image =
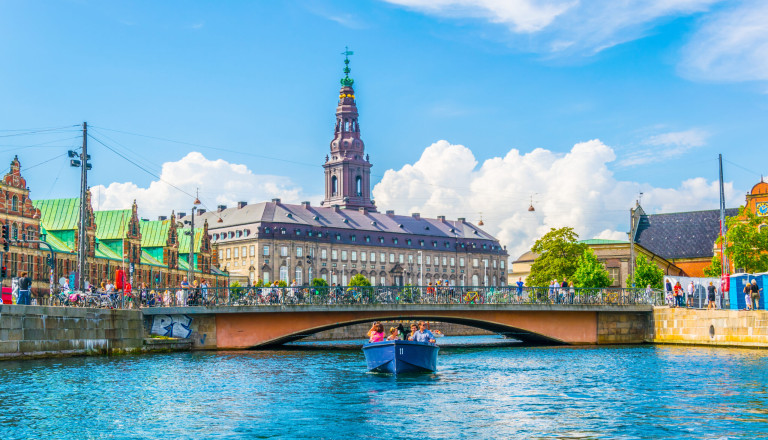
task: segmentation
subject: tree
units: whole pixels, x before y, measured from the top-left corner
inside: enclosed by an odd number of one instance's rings
[[[570,226],[557,229],[553,228],[542,237],[537,240],[531,250],[538,255],[531,267],[531,272],[527,279],[527,285],[536,287],[548,286],[553,279],[572,278],[578,266],[579,259],[587,248],[586,244],[578,243],[578,236]]]
[[[663,286],[664,271],[654,263],[648,260],[645,255],[639,255],[636,260],[636,265],[634,273],[636,287],[643,288],[650,284],[652,288],[661,289]]]
[[[326,287],[329,285],[328,284],[324,279],[320,278],[313,278],[311,282],[311,286],[316,287]]]
[[[279,280],[278,283],[278,287],[283,288],[287,287],[287,282],[284,280]]]
[[[258,279],[256,283],[255,283],[253,287],[258,288],[264,287],[264,283],[262,279]]]
[[[705,276],[710,277],[714,277],[719,278],[722,273],[722,264],[721,259],[719,255],[715,254],[712,259],[710,266],[704,268],[703,272]]]
[[[599,260],[592,249],[586,249],[578,260],[578,266],[572,278],[576,287],[596,288],[602,288],[610,286],[612,282],[608,272]]]
[[[242,293],[243,289],[239,281],[232,281],[230,285],[230,291],[232,295],[238,296]]]
[[[768,226],[762,226],[768,224],[768,218],[758,216],[750,210],[742,206],[739,210],[738,216],[728,218],[725,223],[728,227],[726,255],[736,268],[742,268],[749,273],[768,272]]]
[[[366,277],[361,274],[357,274],[353,276],[349,282],[349,286],[352,287],[367,287],[372,286],[370,282]]]

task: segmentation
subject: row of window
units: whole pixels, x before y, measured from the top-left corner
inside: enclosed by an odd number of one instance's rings
[[[383,252],[352,251],[332,249],[330,255],[331,260],[339,260],[339,255],[342,261],[359,261],[364,262],[377,263],[406,263],[406,257],[409,264],[422,264],[422,259],[422,255],[404,254],[387,253]],[[251,245],[248,249],[244,246],[219,250],[219,259],[226,255],[226,259],[246,258],[247,249],[250,257],[255,256],[255,246]],[[456,257],[425,255],[423,264],[429,265],[456,266]],[[501,269],[505,268],[505,260],[490,260],[486,258],[482,260],[482,266],[496,268],[498,264]],[[280,257],[289,257],[289,246],[280,246],[278,250]],[[295,250],[295,257],[300,258],[305,256],[303,247],[297,246]],[[324,260],[328,259],[328,249],[320,248],[320,259]],[[270,245],[264,245],[262,249],[262,255],[266,257],[270,256]],[[472,258],[472,267],[481,267],[481,262],[480,258]],[[314,248],[308,248],[307,257],[315,258]],[[459,267],[465,267],[465,257],[458,257]]]
[[[233,238],[240,238],[250,236],[250,230],[244,229],[245,230],[232,231],[220,233],[215,233],[211,235],[211,239],[215,241],[220,239]],[[310,230],[305,233],[309,237],[323,238],[323,232]],[[334,237],[336,241],[342,241],[342,234],[335,232]],[[372,237],[368,235],[362,238],[367,243],[372,243]],[[391,239],[391,243],[398,246],[400,239],[396,237]],[[404,243],[409,246],[413,246],[413,239],[407,238]],[[433,239],[430,244],[434,248],[439,247],[439,242]],[[287,235],[287,229],[283,227],[279,229],[280,235]],[[297,237],[302,235],[302,229],[295,229],[294,233]],[[385,244],[385,238],[380,235],[377,239],[380,244]],[[451,248],[451,242],[445,241],[441,244],[446,248]],[[263,232],[269,235],[272,231],[271,227],[265,227]],[[356,242],[357,235],[349,235],[350,242]],[[426,244],[425,240],[418,240],[419,247],[425,247]],[[480,245],[481,249],[489,249],[487,242]],[[501,246],[491,245],[490,250],[499,250]],[[476,248],[479,246],[476,243],[471,243],[471,248]],[[460,247],[465,249],[467,244],[461,242]]]

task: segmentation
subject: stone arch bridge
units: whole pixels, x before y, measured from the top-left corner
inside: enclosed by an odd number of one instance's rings
[[[507,335],[525,342],[543,344],[587,345],[600,344],[631,344],[642,343],[652,337],[652,305],[599,305],[493,304],[468,305],[464,304],[430,305],[382,304],[378,305],[324,305],[230,306],[147,308],[143,310],[146,331],[156,335],[190,338],[197,349],[246,349],[272,346],[300,339],[325,330],[378,320],[427,320],[463,324]]]

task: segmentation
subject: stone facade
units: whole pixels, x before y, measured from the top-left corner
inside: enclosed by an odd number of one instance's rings
[[[597,337],[599,345],[614,344],[637,344],[642,343],[648,340],[653,328],[652,314],[644,312],[633,313],[631,312],[624,313],[612,312],[599,312],[597,317],[598,321],[598,335]]]
[[[657,307],[654,311],[654,333],[652,341],[656,343],[699,345],[733,346],[763,348],[768,347],[768,311],[706,310],[679,308]]]

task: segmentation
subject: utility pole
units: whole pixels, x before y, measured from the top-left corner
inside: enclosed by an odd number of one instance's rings
[[[79,155],[79,159],[71,159],[69,164],[73,167],[81,167],[80,206],[78,244],[78,258],[77,262],[78,278],[78,288],[85,291],[85,275],[87,268],[86,253],[87,255],[87,226],[86,215],[87,211],[86,206],[87,201],[86,194],[88,190],[87,181],[87,171],[92,168],[88,161],[90,157],[87,153],[87,123],[83,121],[83,132],[82,151]],[[78,157],[77,153],[73,151],[69,151],[69,158]]]
[[[727,245],[726,236],[727,232],[727,228],[725,220],[725,205],[724,186],[723,175],[722,154],[719,154],[719,174],[720,196],[720,234],[722,238],[721,243],[721,276],[725,275],[729,273],[730,267],[726,253]]]

